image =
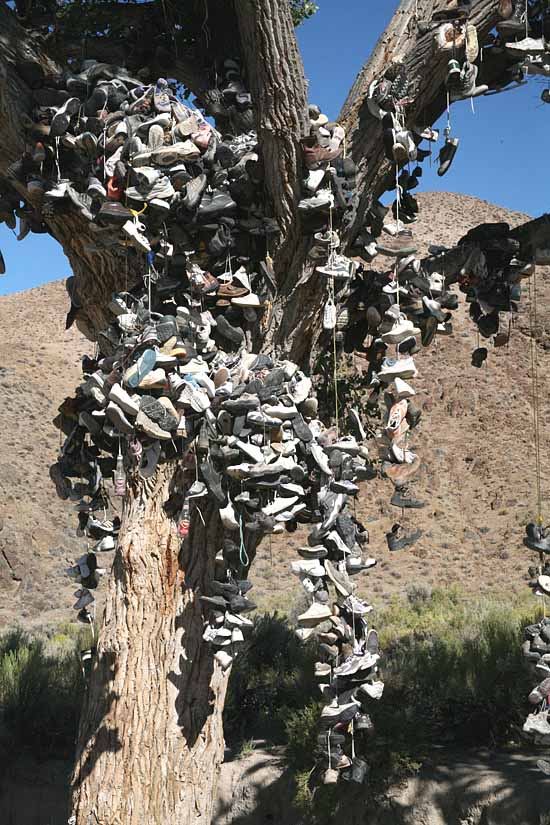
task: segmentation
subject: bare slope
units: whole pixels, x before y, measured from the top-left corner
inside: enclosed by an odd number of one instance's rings
[[[425,462],[413,492],[426,501],[426,509],[405,516],[404,524],[423,529],[423,539],[409,552],[390,555],[383,535],[401,514],[389,505],[391,483],[382,479],[366,484],[357,504],[358,515],[367,523],[371,534],[370,553],[379,560],[378,567],[358,577],[361,592],[376,604],[412,585],[444,585],[459,582],[467,591],[522,590],[529,555],[520,547],[524,524],[534,511],[534,487],[529,320],[529,291],[527,285],[521,311],[509,348],[491,350],[487,365],[480,370],[470,366],[470,356],[478,340],[463,303],[455,316],[453,337],[438,337],[433,347],[415,357],[421,375],[414,384],[424,408],[423,421],[410,442]],[[58,500],[47,473],[59,447],[59,436],[50,423],[60,402],[80,378],[79,359],[91,347],[76,331],[63,329],[68,300],[60,281],[30,291],[0,298],[0,405],[2,420],[0,439],[0,627],[19,622],[25,626],[52,623],[70,618],[73,587],[62,573],[67,564],[84,550],[83,540],[75,537],[76,517],[67,504]],[[414,230],[423,253],[429,243],[454,244],[468,229],[484,221],[506,220],[515,225],[528,217],[470,197],[444,193],[420,194],[421,216]],[[305,536],[299,532],[262,544],[252,573],[256,599],[262,608],[288,608],[301,591],[289,575],[288,562]],[[550,356],[543,346],[550,345],[550,270],[540,267],[537,273],[538,318],[543,330],[538,349],[541,396],[540,408],[543,432],[543,490],[547,509],[550,462],[544,449],[548,435]]]

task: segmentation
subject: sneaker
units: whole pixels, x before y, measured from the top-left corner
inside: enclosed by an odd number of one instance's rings
[[[379,660],[380,656],[377,654],[372,654],[368,652],[358,655],[355,654],[346,659],[342,664],[335,668],[333,672],[334,676],[349,676],[354,674],[361,670],[368,670],[375,666]]]
[[[405,379],[417,376],[417,371],[412,357],[400,359],[394,359],[386,358],[382,361],[382,365],[378,372],[378,378],[385,383],[390,383],[397,378]]]
[[[383,694],[384,688],[384,683],[380,681],[374,681],[370,682],[366,682],[357,689],[357,693],[360,697],[371,698],[376,700],[380,700]]]
[[[360,706],[356,700],[338,705],[339,704],[325,706],[321,713],[321,719],[334,725],[338,722],[342,722],[351,721],[359,710]]]
[[[343,603],[343,607],[351,613],[358,616],[364,616],[373,611],[372,606],[350,594]]]
[[[305,575],[311,577],[317,578],[326,576],[326,571],[322,563],[315,559],[305,560],[291,562],[291,568],[293,573],[299,576]]]
[[[317,603],[319,602],[314,602],[305,612],[298,616],[298,621],[301,626],[310,627],[314,627],[330,618],[332,611],[328,606]]]
[[[542,712],[529,714],[523,726],[523,731],[529,733],[534,733],[542,735],[550,735],[550,724],[548,721],[548,711],[540,711]]]
[[[352,583],[347,574],[342,572],[335,567],[332,562],[325,558],[324,565],[324,569],[328,577],[332,582],[339,593],[345,597],[351,597],[356,585]]]
[[[219,650],[214,654],[214,658],[218,663],[221,667],[223,671],[227,671],[231,666],[233,662],[233,657],[224,650]]]
[[[458,148],[459,140],[458,138],[446,138],[445,143],[439,154],[439,166],[437,174],[441,176],[445,175],[451,165]]]
[[[476,97],[485,93],[488,89],[488,85],[484,85],[476,86],[479,67],[473,63],[465,62],[462,68],[459,79],[455,87],[450,90],[450,100],[453,102],[464,99]],[[438,174],[445,174],[442,172],[438,172]]]
[[[416,394],[414,390],[409,384],[399,377],[397,377],[394,382],[394,390],[393,395],[396,400],[403,400],[412,397]]]
[[[150,252],[151,248],[148,239],[144,233],[145,229],[144,225],[133,220],[128,220],[122,227],[121,231],[131,240],[133,244],[139,251],[146,252]]]
[[[411,336],[420,336],[421,331],[417,328],[414,325],[411,321],[407,319],[402,313],[394,323],[390,331],[382,334],[382,340],[388,344],[398,344]]]
[[[395,552],[403,549],[415,543],[422,535],[422,531],[419,529],[407,535],[403,533],[400,524],[395,524],[390,532],[386,534],[387,543],[390,551]]]

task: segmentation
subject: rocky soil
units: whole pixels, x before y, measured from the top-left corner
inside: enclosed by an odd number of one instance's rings
[[[440,749],[425,763],[418,775],[391,788],[383,798],[373,802],[364,791],[351,788],[342,798],[342,807],[331,821],[340,825],[458,825],[547,825],[550,821],[550,779],[536,769],[536,755],[523,753],[496,753],[486,750],[465,752]],[[292,807],[293,786],[280,749],[256,742],[256,748],[243,757],[227,752],[219,779],[217,804],[212,825],[307,825],[309,820]],[[23,761],[7,766],[0,777],[0,805],[2,825],[58,825],[65,822],[70,764],[51,760],[43,763]]]
[[[404,515],[405,526],[424,530],[422,538],[409,553],[389,554],[384,534],[402,514],[389,505],[391,482],[381,479],[365,484],[357,503],[357,515],[368,524],[371,536],[370,554],[379,560],[377,567],[358,577],[359,591],[377,606],[413,585],[437,586],[459,583],[467,593],[522,592],[529,557],[521,544],[524,524],[535,512],[530,319],[535,307],[525,281],[524,298],[508,347],[490,350],[488,361],[481,370],[471,366],[470,357],[478,338],[464,302],[455,314],[453,337],[442,336],[415,358],[420,375],[414,384],[425,414],[410,443],[424,462],[413,493],[426,501],[425,509]],[[35,627],[55,624],[71,618],[72,587],[62,571],[86,547],[75,535],[76,516],[67,503],[58,500],[47,472],[59,448],[59,435],[50,424],[58,405],[79,379],[79,358],[92,347],[74,329],[64,331],[68,300],[62,282],[54,282],[40,288],[0,298],[0,406],[3,426],[0,432],[0,629],[16,623]],[[479,222],[505,220],[516,226],[528,217],[471,197],[442,193],[419,194],[421,216],[414,229],[422,254],[430,243],[451,245]],[[299,583],[288,576],[288,563],[306,534],[298,532],[262,543],[252,573],[256,600],[261,609],[290,609],[300,596]],[[550,269],[541,266],[531,289],[537,300],[539,404],[542,432],[542,484],[544,511],[548,512],[550,460],[544,446],[548,442],[550,402],[550,343]],[[356,358],[357,371],[365,363]]]

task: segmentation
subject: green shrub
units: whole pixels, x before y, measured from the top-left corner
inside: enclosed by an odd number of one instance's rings
[[[243,651],[236,659],[231,674],[224,713],[224,726],[227,739],[234,744],[250,738],[267,738],[276,743],[286,743],[285,725],[289,714],[294,710],[303,708],[311,699],[316,689],[313,675],[314,649],[298,640],[284,617],[275,613],[256,617],[252,631]]]
[[[57,757],[66,756],[73,751],[84,687],[78,652],[46,654],[43,641],[16,630],[0,638],[0,748],[13,756],[28,750],[38,757],[53,755]]]

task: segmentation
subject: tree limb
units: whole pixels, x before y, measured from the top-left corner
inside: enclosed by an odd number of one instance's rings
[[[255,107],[258,137],[265,167],[265,183],[266,193],[282,230],[284,241],[276,256],[275,271],[280,284],[293,276],[290,266],[299,242],[299,221],[297,215],[297,205],[300,198],[300,184],[302,161],[301,139],[308,132],[307,85],[302,61],[296,40],[290,6],[287,0],[236,0],[235,5],[241,39],[242,52]]]
[[[419,21],[430,21],[435,4],[432,0],[403,0],[371,55],[355,80],[340,113],[339,120],[345,128],[352,156],[358,166],[356,205],[357,211],[349,234],[353,238],[361,225],[363,217],[371,202],[393,185],[391,178],[393,166],[384,156],[381,125],[370,113],[367,106],[368,88],[373,79],[380,77],[391,61],[402,61],[406,66],[410,80],[417,79],[415,96],[406,110],[406,124],[409,128],[412,124],[431,125],[442,115],[446,106],[445,82],[448,54],[438,54],[434,51],[433,36],[438,24],[434,23],[425,31],[418,26]],[[487,35],[499,19],[498,4],[492,0],[473,0],[470,21],[476,25],[480,46],[485,42]],[[418,17],[414,16],[417,7]]]

